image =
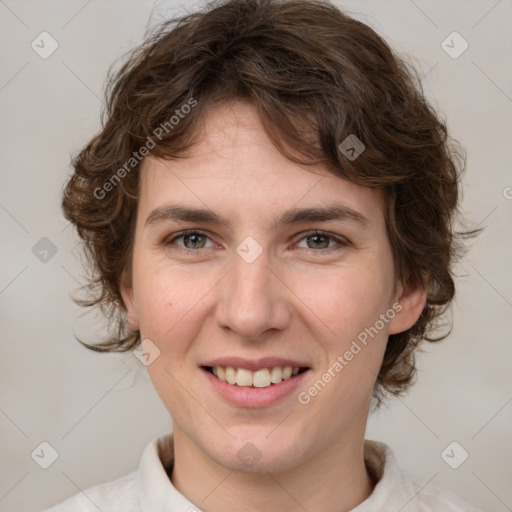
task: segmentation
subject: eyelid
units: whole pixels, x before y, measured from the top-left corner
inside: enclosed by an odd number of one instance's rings
[[[166,245],[173,243],[177,239],[181,238],[188,235],[195,234],[201,235],[209,239],[213,242],[212,236],[208,232],[198,229],[188,229],[175,233],[164,239],[163,244]],[[198,249],[188,249],[185,247],[178,246],[178,248],[188,251],[198,251]]]
[[[333,234],[329,232],[316,229],[300,233],[297,236],[294,245],[308,237],[318,235],[327,237],[336,242],[335,246],[330,247],[323,249],[316,249],[306,248],[306,250],[316,253],[324,253],[339,249],[341,247],[347,247],[353,244],[343,236]],[[196,234],[204,236],[214,243],[212,236],[207,232],[200,229],[188,229],[172,234],[171,236],[164,239],[164,245],[169,245],[178,239],[191,234]],[[189,252],[198,252],[201,250],[210,249],[213,247],[208,247],[196,249],[187,249],[186,247],[176,246],[178,250],[183,250]],[[293,250],[297,250],[295,247]]]
[[[297,243],[303,239],[308,237],[317,235],[322,236],[329,238],[337,243],[337,245],[324,249],[318,250],[312,249],[308,249],[315,252],[328,252],[336,249],[341,246],[346,247],[352,244],[345,237],[338,235],[333,234],[329,232],[316,229],[298,234],[301,237],[297,239]]]

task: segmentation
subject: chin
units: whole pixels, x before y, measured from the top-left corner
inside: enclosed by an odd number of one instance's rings
[[[219,465],[233,472],[248,473],[277,473],[287,471],[297,466],[304,455],[304,440],[300,443],[296,442],[292,435],[280,436],[276,435],[274,439],[265,437],[269,435],[266,431],[265,435],[253,436],[247,435],[240,435],[226,446],[220,448],[210,455]]]

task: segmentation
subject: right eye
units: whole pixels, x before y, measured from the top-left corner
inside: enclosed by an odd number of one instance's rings
[[[207,240],[211,240],[204,232],[196,230],[187,230],[176,234],[169,238],[165,241],[165,245],[176,245],[180,249],[188,250],[187,251],[213,247],[213,243],[208,247],[205,245]],[[182,239],[183,246],[175,242]]]

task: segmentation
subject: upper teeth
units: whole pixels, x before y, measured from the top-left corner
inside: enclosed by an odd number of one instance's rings
[[[299,367],[293,367],[289,366],[285,367],[264,368],[253,372],[247,369],[228,367],[216,366],[212,368],[213,373],[220,380],[233,385],[248,387],[252,386],[261,388],[270,386],[272,384],[277,384],[284,380],[288,379],[299,372]]]

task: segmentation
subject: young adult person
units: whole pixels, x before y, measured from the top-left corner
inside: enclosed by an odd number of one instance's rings
[[[136,349],[173,421],[173,431],[156,439],[145,449],[137,472],[77,494],[50,511],[236,511],[301,510],[312,512],[471,511],[477,510],[434,483],[424,484],[400,471],[388,446],[363,438],[371,402],[406,390],[415,372],[414,353],[420,341],[432,339],[432,327],[454,296],[452,264],[459,252],[454,227],[463,161],[449,141],[445,125],[426,100],[410,69],[370,27],[350,17],[326,1],[227,0],[158,27],[111,79],[107,114],[103,128],[75,158],[73,174],[64,192],[63,209],[83,240],[95,274],[87,306],[100,305],[118,327],[114,337],[92,348],[106,352]]]

